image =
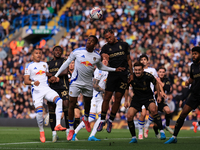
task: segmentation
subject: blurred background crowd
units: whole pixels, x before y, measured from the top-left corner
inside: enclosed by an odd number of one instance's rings
[[[99,39],[99,44],[96,48],[100,51],[102,47],[106,42],[103,36],[103,29],[112,28],[116,37],[120,40],[127,42],[130,46],[130,54],[132,63],[136,62],[141,54],[146,53],[149,58],[149,66],[157,69],[161,66],[166,67],[166,76],[170,79],[171,85],[171,89],[165,102],[168,104],[173,115],[172,119],[176,120],[177,116],[181,111],[189,89],[185,86],[185,82],[190,76],[190,66],[192,62],[191,53],[191,48],[200,44],[200,1],[196,0],[103,0],[74,0],[71,7],[67,8],[60,18],[62,25],[69,24],[70,28],[69,32],[59,40],[61,41],[57,44],[63,47],[63,57],[68,57],[71,51],[81,46],[85,46],[88,35],[96,35]],[[29,86],[24,85],[23,80],[24,69],[27,64],[32,61],[31,52],[33,48],[33,44],[26,46],[23,45],[23,39],[20,38],[10,43],[4,43],[0,50],[0,117],[14,118],[18,119],[23,118],[34,118],[35,114]],[[0,2],[0,16],[1,20],[0,29],[0,33],[1,37],[8,35],[11,27],[14,16],[23,16],[31,13],[36,14],[42,14],[42,17],[51,17],[51,14],[57,13],[62,6],[66,1],[62,0],[38,0],[34,1],[28,0],[7,0],[6,3],[2,0]],[[100,20],[92,21],[89,17],[89,11],[95,6],[100,7],[103,12],[103,18]],[[43,54],[43,61],[48,61],[53,58],[52,51],[53,47],[44,44],[35,46],[42,48]],[[198,108],[188,115],[187,120],[200,120],[200,109]],[[124,97],[119,112],[116,116],[116,120],[126,119],[126,109],[123,107]],[[83,100],[81,95],[79,101],[80,110],[83,110]],[[133,94],[130,88],[129,93],[129,100]],[[114,97],[112,97],[110,104],[114,101]],[[138,114],[136,118],[140,115]]]

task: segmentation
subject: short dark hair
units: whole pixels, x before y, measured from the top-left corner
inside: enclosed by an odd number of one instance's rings
[[[39,50],[42,51],[42,49],[40,48],[36,48],[32,50],[32,54],[35,50]]]
[[[164,66],[160,66],[158,69],[159,72],[160,69],[164,69],[166,73],[166,68]]]
[[[61,50],[63,53],[63,48],[60,46],[56,46],[53,48],[53,52],[56,48],[62,49]]]
[[[136,61],[138,62],[134,63],[134,67],[138,66],[142,66],[143,69],[144,65],[139,61]]]
[[[92,35],[91,35],[88,37],[93,37],[95,39],[95,43],[98,44],[98,38],[96,36]]]
[[[196,46],[192,48],[192,52],[196,51],[196,52],[200,53],[200,46]]]
[[[105,29],[103,33],[103,35],[107,34],[109,31],[112,35],[114,33],[112,29]]]
[[[139,58],[139,60],[140,62],[142,58],[145,57],[147,60],[148,62],[148,56],[146,54],[142,54]]]

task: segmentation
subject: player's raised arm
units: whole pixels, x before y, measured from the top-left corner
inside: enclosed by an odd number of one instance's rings
[[[116,68],[108,67],[102,64],[102,61],[101,63],[100,61],[96,64],[98,69],[100,70],[112,72],[116,71],[117,72],[121,72],[122,71],[126,69],[124,67],[120,67]]]

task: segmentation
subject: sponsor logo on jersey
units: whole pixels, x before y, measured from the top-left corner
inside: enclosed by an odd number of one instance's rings
[[[34,70],[37,69],[35,66]]]
[[[45,67],[47,66],[43,65],[44,68],[47,68]]]
[[[44,71],[40,70],[35,74],[38,75],[42,75],[46,72]]]
[[[88,61],[84,61],[80,63],[84,65],[87,67],[90,66],[94,66]]]
[[[96,57],[93,57],[93,60],[96,61]]]

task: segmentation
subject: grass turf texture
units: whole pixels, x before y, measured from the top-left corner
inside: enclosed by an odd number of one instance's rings
[[[138,143],[130,144],[131,136],[128,129],[113,129],[109,135],[104,128],[104,131],[96,133],[96,137],[101,139],[103,141],[96,141],[98,142],[91,141],[87,141],[89,134],[84,128],[78,133],[77,137],[80,141],[67,141],[66,139],[65,132],[58,132],[59,139],[57,143],[51,143],[52,137],[50,128],[45,128],[46,143],[41,143],[39,140],[39,129],[35,127],[36,128],[28,127],[0,127],[0,148],[1,150],[5,149],[6,150],[10,149],[15,150],[24,150],[28,149],[35,150],[33,149],[40,150],[54,150],[77,149],[99,149],[103,150],[107,149],[111,150],[112,149],[116,150],[121,149],[125,150],[129,149],[144,150],[153,150],[157,149],[176,150],[190,149],[194,150],[199,149],[199,142],[200,138],[198,130],[196,134],[191,130],[187,131],[185,130],[181,130],[179,135],[177,144],[163,144],[167,140],[172,136],[166,131],[165,131],[167,138],[166,140],[160,140],[156,138],[152,129],[150,129],[148,139],[138,140]]]

